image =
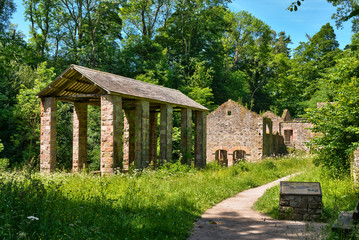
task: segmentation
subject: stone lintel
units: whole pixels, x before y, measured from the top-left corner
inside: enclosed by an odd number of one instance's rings
[[[57,104],[55,98],[49,97],[41,99],[41,124],[40,147],[40,171],[48,173],[55,170],[56,166],[56,116]]]

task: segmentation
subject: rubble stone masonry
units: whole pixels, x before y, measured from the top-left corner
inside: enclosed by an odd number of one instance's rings
[[[233,165],[233,152],[236,150],[240,150],[245,151],[246,156],[245,157],[247,161],[253,161],[261,159],[263,155],[263,148],[263,135],[267,132],[263,132],[264,127],[263,125],[264,121],[263,117],[251,111],[231,100],[229,100],[220,106],[214,111],[207,116],[207,161],[215,161],[215,154],[217,150],[223,150],[227,151],[228,159],[228,166]],[[267,133],[271,135],[271,132]]]
[[[55,170],[56,166],[56,109],[57,107],[55,98],[49,97],[41,99],[41,125],[40,148],[40,171],[43,172],[49,173],[54,170]]]

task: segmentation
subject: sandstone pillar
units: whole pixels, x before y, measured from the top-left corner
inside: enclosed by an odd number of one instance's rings
[[[182,164],[186,164],[191,165],[192,155],[191,156],[192,144],[192,110],[188,108],[183,108],[185,109],[181,109],[181,142]]]
[[[135,111],[133,110],[125,110],[124,125],[124,162],[125,166],[124,167],[125,169],[129,169],[129,166],[134,162],[135,156]]]
[[[49,173],[54,170],[55,170],[56,166],[56,114],[57,106],[55,98],[47,97],[49,98],[41,98],[41,124],[40,147],[40,171],[43,172]]]
[[[72,171],[77,172],[82,169],[87,167],[87,103],[78,103],[74,102],[73,123],[73,162]]]
[[[351,168],[352,177],[355,185],[358,186],[359,184],[359,146],[353,154],[353,160]]]
[[[141,169],[148,166],[150,158],[149,151],[149,102],[147,101],[139,101],[136,103],[135,114],[136,114],[135,121],[135,140],[136,138],[135,145],[135,160],[136,168]]]
[[[195,111],[195,157],[194,161],[195,167],[200,168],[201,168],[205,167],[206,163],[206,113],[202,111]]]
[[[149,122],[150,126],[150,162],[152,162],[153,168],[156,168],[157,166],[157,127],[158,113],[156,112],[150,112],[150,118]]]
[[[122,99],[120,96],[108,95],[102,95],[101,98],[101,174],[111,174],[114,172],[114,168],[122,167],[123,152],[122,131],[123,133],[122,112]]]
[[[173,106],[169,105],[163,105],[161,106],[160,127],[160,164],[162,165],[165,161],[170,162],[172,161],[172,144],[173,122]]]

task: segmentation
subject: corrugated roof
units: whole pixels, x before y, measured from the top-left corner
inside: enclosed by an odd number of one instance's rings
[[[72,65],[58,77],[47,87],[38,94],[38,97],[62,97],[66,98],[66,96],[81,97],[80,95],[93,94],[120,94],[127,98],[141,99],[180,106],[193,108],[199,110],[205,111],[209,110],[177,90],[164,87],[129,78],[80,66],[76,65]]]

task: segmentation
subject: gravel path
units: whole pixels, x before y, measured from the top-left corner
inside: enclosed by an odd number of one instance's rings
[[[196,223],[189,240],[245,239],[267,240],[282,239],[322,239],[321,228],[325,225],[320,223],[305,222],[299,221],[286,221],[276,220],[253,210],[252,207],[259,197],[261,197],[267,189],[272,187],[282,181],[288,180],[293,175],[290,175],[277,180],[262,186],[244,191],[231,198],[225,200],[210,209],[208,209]]]

